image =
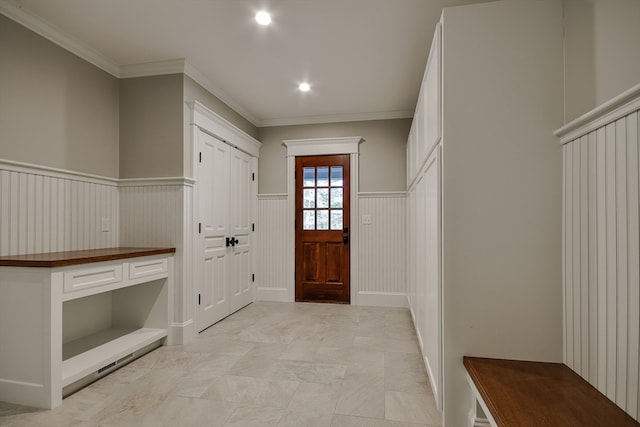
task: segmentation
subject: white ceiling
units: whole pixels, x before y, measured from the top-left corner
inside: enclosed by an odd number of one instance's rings
[[[122,76],[121,70],[135,64],[184,59],[198,81],[257,126],[412,116],[435,26],[443,7],[482,2],[487,0],[54,0],[0,0],[0,11],[18,16],[18,20],[115,75]],[[272,14],[273,24],[263,28],[254,21],[254,14],[263,8]],[[298,92],[297,85],[305,79],[313,86],[309,93]]]

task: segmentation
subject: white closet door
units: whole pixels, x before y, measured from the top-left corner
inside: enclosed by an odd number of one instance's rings
[[[230,251],[226,248],[226,239],[229,235],[229,176],[230,156],[232,147],[200,131],[199,138],[199,150],[201,154],[201,161],[198,165],[198,181],[200,231],[198,235],[200,242],[200,253],[201,261],[199,265],[198,280],[199,298],[197,312],[197,324],[199,332],[228,315],[230,311],[227,283],[230,275],[229,268]]]
[[[230,216],[231,228],[230,232],[237,242],[232,248],[232,253],[230,261],[230,268],[229,285],[231,313],[247,305],[253,301],[252,282],[250,267],[251,245],[250,233],[252,232],[250,219],[251,199],[251,173],[251,156],[234,149],[231,156],[230,185]]]

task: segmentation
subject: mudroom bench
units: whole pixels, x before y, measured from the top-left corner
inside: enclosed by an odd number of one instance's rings
[[[173,255],[176,248],[111,248],[103,249],[0,257],[0,401],[52,409],[62,403],[62,397],[106,374],[167,341],[173,303]]]
[[[464,357],[463,361],[467,372],[467,379],[473,393],[472,413],[469,418],[470,425],[474,425],[476,402],[480,404],[491,427],[567,427],[640,426],[636,421],[586,381],[564,364],[469,357]]]

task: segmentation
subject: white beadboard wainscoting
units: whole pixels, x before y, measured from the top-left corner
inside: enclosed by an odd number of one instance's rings
[[[256,290],[256,300],[291,302],[291,293],[294,287],[294,258],[295,260],[294,249],[290,243],[287,231],[288,218],[287,211],[289,207],[286,194],[258,194],[256,230],[257,237]]]
[[[175,343],[184,343],[195,334],[195,300],[185,297],[193,294],[194,271],[188,263],[192,258],[192,216],[191,212],[194,180],[186,178],[152,178],[150,179],[128,179],[120,181],[120,242],[122,246],[176,247],[174,266],[175,275],[174,288],[172,330],[170,336],[174,337]]]
[[[358,193],[359,213],[359,229],[358,254],[359,284],[357,298],[357,305],[363,305],[407,307],[406,252],[406,192],[387,192],[385,193]]]
[[[639,382],[640,360],[640,321],[639,162],[639,134],[640,85],[594,111],[556,131],[563,144],[563,186],[564,190],[563,261],[565,363],[638,421],[640,417],[640,391]]]
[[[119,246],[118,199],[118,180],[3,160],[0,160],[0,256],[34,253],[78,250]],[[102,231],[105,224],[108,231]]]
[[[0,160],[0,256],[47,252],[80,250],[124,246],[176,246],[175,263],[175,282],[173,336],[178,343],[195,335],[193,324],[195,301],[184,296],[193,294],[193,268],[184,268],[183,261],[191,259],[192,217],[191,213],[193,180],[186,178],[114,179],[4,160]]]
[[[353,304],[362,305],[407,307],[405,267],[406,250],[404,240],[406,223],[406,192],[386,192],[384,193],[358,193],[359,220],[358,218],[359,238],[357,243],[358,269],[358,282],[350,285],[358,287]],[[277,301],[291,301],[295,284],[294,277],[294,266],[295,254],[287,233],[289,204],[287,194],[263,194],[258,196],[256,232],[258,241],[257,246],[256,296],[258,300]],[[362,224],[362,217],[367,216],[369,224]]]

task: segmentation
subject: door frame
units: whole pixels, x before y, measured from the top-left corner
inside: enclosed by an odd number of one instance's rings
[[[258,159],[262,143],[228,121],[198,101],[186,102],[189,111],[190,123],[190,129],[185,131],[185,137],[188,142],[183,145],[183,162],[184,174],[194,180],[193,190],[186,202],[188,208],[183,214],[190,221],[183,226],[184,267],[185,274],[190,274],[190,278],[182,283],[181,299],[176,299],[174,314],[178,310],[182,315],[182,322],[179,327],[189,330],[184,335],[183,343],[186,343],[198,335],[197,326],[197,298],[200,290],[198,269],[199,265],[198,247],[199,243],[198,234],[200,190],[197,180],[197,173],[199,161],[199,133],[203,132],[251,156],[251,163],[254,179],[251,183],[251,195],[250,216],[252,224],[256,222],[258,178]],[[253,252],[257,249],[256,236],[252,231],[250,238]],[[251,261],[251,271],[256,271],[256,258],[255,251]],[[256,295],[256,284],[252,282],[254,302]],[[187,131],[190,135],[186,136]]]
[[[358,176],[358,167],[359,145],[365,140],[360,136],[348,137],[284,140],[283,144],[287,150],[287,205],[288,240],[290,243],[290,247],[295,249],[295,156],[311,156],[345,154],[349,154],[350,158],[350,246],[350,304],[354,305],[358,304],[357,298],[359,286],[358,277],[358,252],[359,230],[358,226],[359,212],[357,200],[357,195],[359,187]],[[292,272],[292,285],[288,291],[288,300],[291,302],[295,301],[295,268]],[[291,265],[295,266],[295,250],[291,250],[292,258]]]

